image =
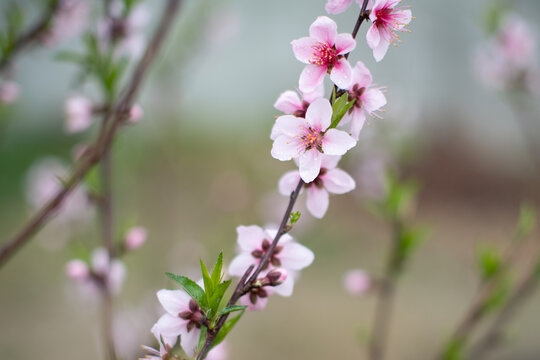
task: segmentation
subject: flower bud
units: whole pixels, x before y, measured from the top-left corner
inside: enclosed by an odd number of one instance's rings
[[[363,295],[370,289],[371,285],[371,280],[369,275],[363,270],[355,269],[356,270],[351,270],[346,273],[343,278],[343,285],[345,289],[350,295],[357,296]]]
[[[73,259],[75,260],[71,260],[66,264],[65,269],[66,274],[70,279],[78,281],[86,280],[89,275],[89,269],[87,264],[83,261],[78,259]]]
[[[66,100],[64,108],[66,118],[66,122],[65,127],[67,132],[72,133],[80,132],[86,129],[90,126],[92,122],[93,110],[93,106],[92,102],[88,99],[84,97],[80,96],[72,96]]]
[[[276,269],[271,271],[270,271],[262,281],[263,286],[268,285],[272,286],[276,286],[282,284],[287,278],[287,271],[284,269]]]
[[[129,117],[128,119],[129,123],[134,124],[139,122],[144,114],[142,107],[141,107],[137,104],[136,104],[132,106],[129,112]]]
[[[142,227],[134,227],[129,230],[125,236],[124,241],[124,245],[127,250],[135,250],[141,247],[146,241],[147,236],[147,232],[146,228]]]

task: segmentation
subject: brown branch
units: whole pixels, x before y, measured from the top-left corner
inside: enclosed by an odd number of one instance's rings
[[[39,40],[43,33],[44,33],[49,29],[51,22],[56,14],[59,10],[61,5],[59,0],[53,0],[49,5],[37,22],[15,40],[7,55],[3,53],[0,62],[0,73],[4,71],[9,65],[15,56],[25,48],[31,45],[35,42]]]
[[[110,126],[102,131],[97,139],[72,173],[62,190],[28,221],[23,228],[0,249],[0,268],[34,235],[38,232],[41,227],[52,217],[54,212],[60,207],[66,198],[94,165],[99,162],[110,146],[115,136],[119,125],[123,123],[126,118],[148,69],[155,59],[162,45],[163,41],[170,29],[177,12],[181,0],[168,0],[168,1],[158,27],[148,45],[144,55],[138,64],[130,81],[127,86],[123,96],[114,109]]]

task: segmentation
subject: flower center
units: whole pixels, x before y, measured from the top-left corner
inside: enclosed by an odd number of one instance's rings
[[[322,153],[322,142],[324,135],[324,133],[315,129],[309,127],[306,128],[304,134],[300,138],[300,142],[301,146],[305,148],[306,151],[311,150],[309,149],[315,148]]]
[[[383,33],[384,38],[393,43],[399,40],[399,36],[394,31],[404,31],[400,28],[407,24],[402,21],[403,17],[404,17],[400,8],[392,9],[394,8],[381,8],[376,13],[376,19],[374,22],[375,26]]]
[[[363,104],[361,99],[366,90],[366,88],[365,87],[361,87],[360,88],[358,84],[355,84],[351,90],[349,92],[349,96],[348,100],[350,101],[355,100],[354,107],[359,108],[361,108]]]
[[[312,57],[309,61],[310,63],[315,65],[326,66],[330,68],[334,65],[338,58],[337,49],[326,42],[316,42],[312,47],[313,50]]]
[[[264,239],[262,243],[261,249],[258,249],[251,252],[252,256],[257,259],[262,259],[266,253],[267,253],[270,248],[271,244],[271,240]],[[270,258],[270,262],[273,266],[278,267],[282,264],[280,260],[277,256],[282,250],[284,248],[281,246],[276,246]],[[262,269],[264,270],[268,268],[268,264]]]
[[[305,118],[305,116],[308,106],[309,108],[310,103],[306,102],[308,101],[303,100],[302,103],[302,109],[299,109],[294,112],[293,115],[297,117]]]
[[[178,314],[179,317],[185,320],[189,320],[186,326],[189,333],[194,327],[201,328],[205,319],[204,315],[195,301],[192,298],[189,303],[189,310],[184,311]]]
[[[304,188],[308,188],[312,186],[316,186],[317,188],[322,189],[324,185],[323,186],[323,181],[321,177],[326,174],[328,170],[325,168],[321,168],[319,173],[317,177],[312,182],[308,183],[304,183]]]

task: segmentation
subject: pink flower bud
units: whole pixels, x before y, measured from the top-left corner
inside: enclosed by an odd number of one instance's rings
[[[370,289],[371,285],[371,281],[369,276],[364,270],[354,269],[356,270],[351,270],[346,273],[343,278],[343,285],[348,293],[354,296],[358,296],[363,295]]]
[[[84,97],[80,96],[72,96],[66,100],[64,108],[66,117],[66,122],[65,127],[67,132],[72,133],[80,132],[86,129],[91,125],[92,121],[93,104],[90,100]]]
[[[78,281],[86,280],[89,275],[89,269],[87,264],[83,261],[78,259],[73,259],[75,260],[71,260],[66,264],[65,269],[66,274],[70,279]]]
[[[128,250],[134,250],[140,248],[146,241],[147,236],[147,232],[146,228],[142,227],[134,227],[129,230],[125,236],[124,240],[125,248]]]
[[[273,270],[269,272],[266,276],[270,285],[274,286],[283,283],[287,278],[287,270],[283,269],[279,269]]]
[[[144,114],[142,107],[138,106],[140,105],[134,104],[136,105],[133,105],[129,112],[129,120],[128,118],[129,123],[130,123],[134,124],[139,122]]]
[[[11,81],[7,81],[1,84],[0,85],[0,104],[6,105],[10,104],[14,102],[18,99],[21,90],[19,85],[16,83]]]

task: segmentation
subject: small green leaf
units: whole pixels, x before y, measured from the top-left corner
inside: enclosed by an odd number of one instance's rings
[[[208,304],[204,290],[195,282],[187,277],[170,273],[166,273],[169,277],[181,285],[184,289],[197,303],[201,308],[206,310],[208,308]]]
[[[531,206],[527,205],[522,205],[520,210],[520,214],[517,227],[518,237],[520,239],[529,236],[531,232],[532,232],[536,225],[537,219],[537,213],[535,208]]]
[[[237,311],[242,311],[246,309],[247,307],[248,306],[236,305],[231,305],[221,310],[219,313],[220,316],[226,314]]]
[[[478,250],[477,255],[477,261],[481,275],[483,279],[489,279],[491,278],[500,271],[502,264],[502,260],[500,255],[496,248],[492,247],[485,247]]]
[[[464,344],[465,344],[463,339],[455,339],[457,340],[450,341],[445,348],[444,353],[443,359],[446,360],[463,360],[464,358]]]
[[[211,277],[214,284],[218,284],[221,282],[222,278],[223,255],[221,251],[220,253],[217,260],[212,272],[212,276]]]
[[[198,350],[200,351],[204,345],[207,335],[207,330],[206,326],[202,326],[201,328],[198,344]]]
[[[244,311],[243,310],[240,314],[233,318],[225,322],[225,323],[217,335],[213,343],[213,346],[216,346],[221,343],[236,324],[240,319],[244,313]]]
[[[301,213],[298,211],[295,212],[290,214],[290,224],[293,225],[300,219]]]
[[[204,288],[206,294],[207,300],[209,300],[213,292],[214,286],[211,278],[210,277],[208,270],[202,259],[200,259],[200,263],[202,275],[203,276]]]
[[[328,129],[331,129],[337,127],[339,123],[348,110],[354,105],[355,100],[348,102],[348,93],[345,93],[339,98],[335,102],[332,107],[333,112],[332,113],[332,119],[331,124]]]
[[[216,313],[219,306],[224,295],[231,283],[231,279],[216,286],[214,291],[209,302],[210,308]]]

